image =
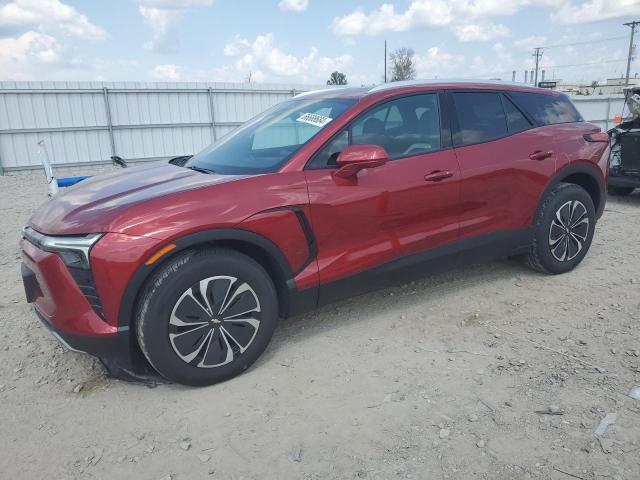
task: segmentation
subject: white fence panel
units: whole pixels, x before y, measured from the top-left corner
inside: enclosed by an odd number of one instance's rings
[[[257,114],[275,104],[311,88],[307,85],[265,85],[217,83],[83,82],[0,82],[0,173],[41,168],[40,161],[36,154],[38,140],[44,140],[55,167],[70,167],[109,163],[113,154],[132,161],[159,159],[195,153]]]
[[[285,85],[169,82],[163,83],[141,82],[0,82],[0,173],[40,168],[40,161],[36,154],[38,140],[44,140],[55,167],[72,167],[110,163],[110,157],[114,154],[131,161],[158,159],[195,153],[225,135],[250,118],[295,94],[314,88],[307,85]],[[604,130],[612,128],[615,115],[623,114],[624,100],[622,96],[574,96],[572,100],[585,119],[599,125]]]
[[[614,126],[614,116],[623,114],[623,108],[627,115],[629,110],[625,108],[624,95],[606,97],[604,96],[573,96],[572,100],[585,120],[589,121],[601,127],[602,131],[607,131]]]

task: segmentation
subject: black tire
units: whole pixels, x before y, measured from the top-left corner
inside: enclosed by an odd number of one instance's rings
[[[593,236],[596,222],[594,205],[590,196],[585,189],[575,184],[559,183],[542,199],[534,220],[534,234],[533,243],[525,257],[525,263],[532,269],[549,274],[558,274],[570,271],[580,263],[589,249]],[[576,227],[565,229],[562,225],[561,218],[570,228],[573,223],[581,222]],[[575,218],[566,216],[576,214]]]
[[[627,196],[631,194],[636,189],[633,187],[616,187],[610,186],[608,187],[608,191],[611,195],[618,196]]]
[[[136,333],[141,350],[152,366],[168,380],[187,385],[206,386],[229,379],[245,371],[265,350],[277,325],[278,315],[277,293],[270,277],[260,264],[249,257],[231,249],[209,248],[181,253],[170,259],[155,272],[142,291],[136,313]],[[251,310],[247,315],[239,315],[243,310]],[[229,362],[229,350],[233,356]]]

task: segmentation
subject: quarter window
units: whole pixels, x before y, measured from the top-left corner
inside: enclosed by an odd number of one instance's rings
[[[507,120],[509,132],[512,134],[518,133],[531,128],[531,124],[518,108],[507,98],[503,95],[503,104]]]
[[[534,120],[538,124],[545,125],[583,121],[582,117],[573,104],[566,95],[557,95],[522,92],[509,92],[512,99],[528,113]]]
[[[459,131],[454,136],[454,146],[461,146],[494,140],[508,135],[507,124],[501,100],[500,94],[491,92],[454,92],[453,98],[458,124]]]

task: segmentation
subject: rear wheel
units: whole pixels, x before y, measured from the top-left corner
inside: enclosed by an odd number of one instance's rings
[[[537,212],[534,227],[534,241],[525,259],[527,265],[534,269],[545,273],[554,274],[564,273],[573,269],[582,261],[590,246],[593,236],[595,225],[595,209],[591,197],[582,187],[572,184],[560,183],[547,194]]]
[[[616,196],[627,196],[631,194],[635,189],[634,187],[615,187],[609,186],[608,188],[608,192],[613,195]]]
[[[267,272],[254,260],[234,250],[215,248],[206,250],[185,252],[170,260],[158,270],[144,289],[138,308],[136,331],[141,350],[154,368],[163,376],[175,382],[191,385],[208,385],[228,379],[247,369],[264,351],[270,340],[277,323],[278,311],[276,290]]]

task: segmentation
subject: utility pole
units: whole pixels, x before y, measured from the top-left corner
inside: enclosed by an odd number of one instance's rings
[[[627,64],[625,85],[628,86],[629,84],[630,70],[633,53],[633,49],[634,45],[633,44],[635,29],[637,25],[640,25],[640,21],[634,21],[623,24],[625,26],[631,26],[631,32],[629,48]]]
[[[387,42],[385,39],[384,44],[384,82],[386,85],[387,81]]]
[[[535,73],[534,86],[538,86],[538,76],[539,64],[539,60],[542,56],[542,47],[536,47],[534,53],[531,55],[535,57]]]

